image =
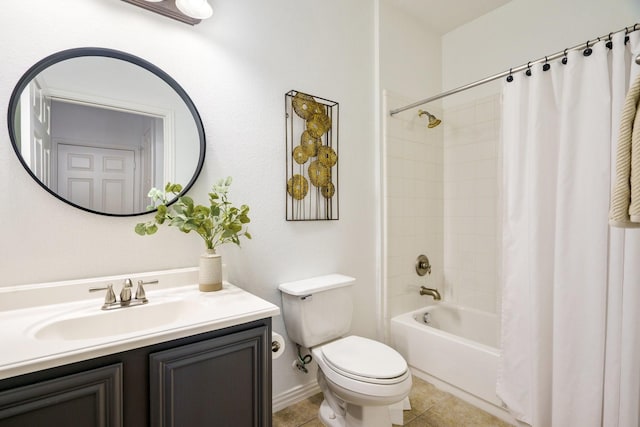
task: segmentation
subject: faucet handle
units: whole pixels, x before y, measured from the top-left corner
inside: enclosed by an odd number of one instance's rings
[[[429,260],[427,256],[423,254],[422,254],[418,256],[416,260],[415,267],[416,272],[419,276],[423,276],[427,274],[431,274],[431,265]]]
[[[116,296],[113,290],[113,284],[109,283],[106,287],[99,287],[89,288],[89,292],[94,292],[103,290],[107,290],[103,307],[105,307],[115,303],[116,301]]]
[[[156,284],[160,281],[156,280],[145,282],[142,280],[138,280],[137,285],[137,287],[135,295],[135,299],[138,300],[142,300],[143,302],[147,302],[146,294],[143,285],[152,284]]]

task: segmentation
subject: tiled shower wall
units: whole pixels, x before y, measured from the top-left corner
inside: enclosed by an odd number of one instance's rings
[[[443,253],[444,224],[443,217],[443,130],[441,126],[428,130],[426,116],[418,117],[418,109],[386,117],[384,134],[386,195],[386,271],[387,313],[388,318],[426,305],[428,297],[419,295],[419,287],[423,285],[442,289],[444,268]],[[432,266],[432,274],[420,278],[415,271],[415,260],[419,254],[428,255]],[[385,100],[389,110],[404,105],[412,101],[386,93]],[[432,113],[437,115],[441,112],[434,109]]]
[[[500,117],[500,97],[496,94],[453,107],[447,107],[443,116],[444,132],[444,273],[445,298],[460,305],[477,308],[485,311],[496,312],[499,296],[500,228],[499,207],[500,153],[499,147]]]
[[[418,108],[385,118],[384,144],[386,276],[386,320],[398,314],[417,309],[433,302],[429,297],[419,295],[419,285],[438,288],[445,300],[495,313],[499,297],[499,214],[498,209],[500,108],[498,95],[493,95],[445,109],[444,113],[430,105],[423,107],[444,120],[440,126],[428,130],[426,117],[418,118]],[[431,262],[433,274],[419,278],[415,272],[415,259],[420,254],[426,254]],[[386,92],[384,98],[388,110],[413,102]]]

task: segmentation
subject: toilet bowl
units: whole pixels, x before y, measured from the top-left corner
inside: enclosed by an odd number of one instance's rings
[[[379,342],[358,336],[349,336],[312,349],[312,355],[318,366],[318,382],[325,397],[319,416],[324,425],[332,427],[389,427],[391,423],[388,406],[401,401],[409,394],[412,384],[411,374],[403,357],[391,348]]]
[[[318,364],[318,383],[324,395],[324,400],[320,407],[319,418],[326,427],[392,427],[388,406],[403,401],[408,395],[412,385],[411,375],[406,362],[400,354],[385,344],[366,338],[348,334],[353,310],[350,288],[356,279],[338,274],[333,274],[279,285],[283,300],[283,314],[287,333],[294,342],[311,350],[313,358]]]

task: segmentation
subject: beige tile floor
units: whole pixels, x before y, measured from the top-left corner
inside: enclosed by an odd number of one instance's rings
[[[413,376],[413,387],[409,397],[412,409],[404,412],[404,426],[411,427],[509,427],[507,423],[465,402],[446,392],[440,390],[429,383]],[[273,427],[324,427],[317,417],[319,405],[322,401],[322,394],[320,393],[280,411],[273,415]]]

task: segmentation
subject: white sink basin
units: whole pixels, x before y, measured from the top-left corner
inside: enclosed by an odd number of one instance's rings
[[[277,306],[227,282],[223,283],[223,290],[216,292],[200,292],[197,284],[199,268],[189,268],[84,279],[0,288],[0,347],[11,351],[0,351],[0,379],[16,376],[54,367],[170,341],[254,321],[280,314]],[[101,311],[103,297],[87,292],[90,287],[103,287],[109,283],[122,283],[127,278],[134,280],[159,280],[159,284],[147,289],[148,304]]]
[[[37,340],[81,340],[112,337],[118,335],[128,334],[161,328],[186,317],[198,316],[204,307],[196,301],[181,299],[153,300],[143,305],[107,310],[101,310],[97,307],[55,317],[44,322],[34,328],[33,335]]]

